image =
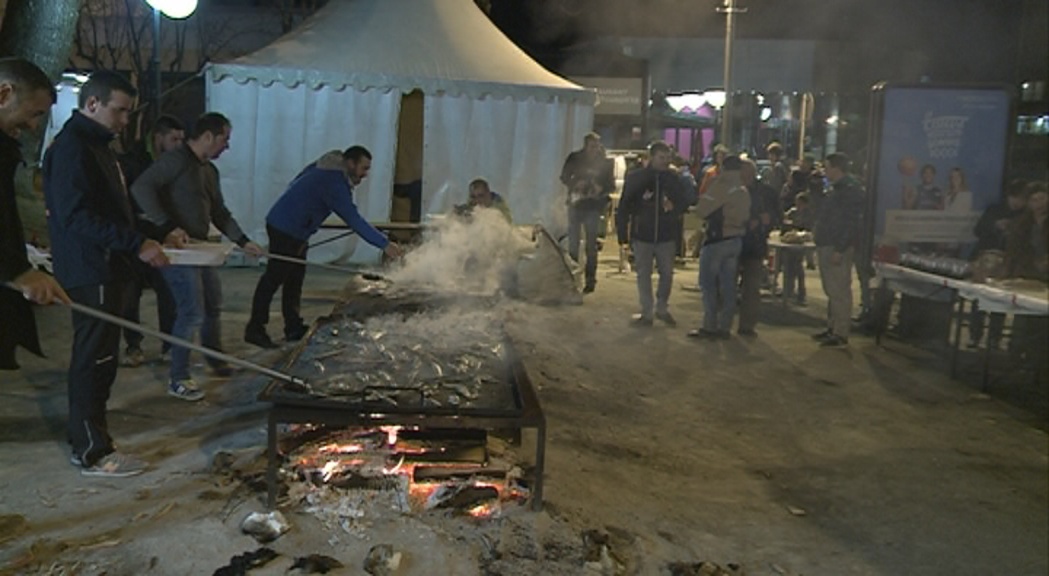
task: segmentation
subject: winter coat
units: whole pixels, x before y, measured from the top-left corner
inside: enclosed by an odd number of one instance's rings
[[[706,193],[701,195],[696,205],[697,216],[708,221],[707,244],[743,235],[750,215],[751,198],[749,193],[742,183],[739,170],[724,170],[712,181]]]
[[[683,181],[677,173],[671,170],[656,171],[649,166],[632,172],[627,176],[622,195],[616,213],[616,229],[620,244],[625,244],[629,241],[639,241],[649,243],[659,243],[676,241],[680,227],[679,219],[688,204],[688,195],[684,189]],[[671,206],[669,210],[664,207],[663,199],[669,200]]]
[[[134,273],[133,264],[146,237],[135,230],[135,219],[116,156],[110,147],[114,133],[75,110],[46,153],[43,164],[43,179],[54,270],[59,283],[67,289],[130,279]]]
[[[857,180],[850,175],[847,175],[831,185],[818,204],[818,211],[813,234],[813,239],[816,246],[833,247],[836,252],[843,252],[857,246],[865,205],[865,192]]]
[[[323,222],[334,212],[341,218],[364,240],[377,248],[384,249],[389,243],[388,238],[366,221],[360,214],[353,200],[353,187],[345,171],[345,164],[340,151],[330,151],[307,167],[295,177],[267,214],[266,220],[267,224],[291,237],[304,242],[318,230]]]
[[[243,247],[249,240],[240,227],[225,204],[220,185],[218,170],[210,161],[199,159],[187,144],[163,154],[141,174],[131,187],[132,194],[148,220],[157,228],[161,239],[176,228],[182,228],[191,239],[206,241],[212,223],[231,240]]]
[[[0,130],[0,282],[10,282],[31,268],[26,251],[23,227],[18,213],[14,180],[16,170],[22,159],[18,141]],[[18,369],[14,350],[20,346],[33,353],[42,356],[32,305],[17,291],[0,287],[0,316],[3,320],[0,326],[0,370]]]
[[[607,203],[611,193],[615,191],[614,167],[612,160],[602,155],[598,157],[590,157],[584,149],[571,152],[564,163],[560,179],[569,191],[569,202],[581,208],[603,209]],[[580,199],[575,197],[581,194]]]

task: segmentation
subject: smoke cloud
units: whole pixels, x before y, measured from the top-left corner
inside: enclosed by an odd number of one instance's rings
[[[447,216],[434,218],[433,225],[425,231],[422,243],[407,254],[401,266],[390,271],[386,276],[400,287],[413,286],[429,291],[492,294],[506,288],[511,283],[519,257],[534,248],[530,237],[511,226],[499,211],[494,209],[475,209],[469,217]]]

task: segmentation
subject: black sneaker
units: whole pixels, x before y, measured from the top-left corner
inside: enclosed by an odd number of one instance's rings
[[[699,329],[692,330],[687,333],[687,337],[691,338],[700,339],[706,339],[711,340],[720,338],[719,332],[701,328]]]
[[[757,333],[755,329],[740,329],[736,332],[741,336],[750,337],[756,337]]]
[[[673,316],[668,312],[657,312],[654,317],[671,327],[677,326],[677,323]]]
[[[820,347],[842,347],[848,345],[848,339],[843,337],[831,334],[832,335],[825,339],[820,342]]]
[[[291,329],[285,329],[285,337],[286,341],[291,342],[296,342],[302,339],[306,335],[308,331],[308,327],[304,325]]]
[[[595,290],[595,284],[591,284],[589,283],[584,286],[582,293],[586,294],[593,293]]]
[[[811,336],[813,340],[820,341],[825,340],[834,336],[833,332],[829,329],[827,329]]]
[[[245,342],[252,344],[265,349],[274,349],[279,347],[279,345],[272,341],[266,332],[246,331],[244,337]]]

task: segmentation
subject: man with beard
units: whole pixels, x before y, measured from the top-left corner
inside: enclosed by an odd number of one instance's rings
[[[266,224],[270,253],[303,260],[307,258],[308,240],[334,211],[360,237],[392,258],[401,257],[402,249],[361,217],[353,200],[353,190],[368,175],[373,155],[363,146],[352,146],[344,151],[331,151],[309,165],[297,176],[267,214]],[[266,333],[270,304],[277,290],[281,289],[285,339],[290,342],[300,340],[308,330],[300,314],[302,287],[305,275],[305,265],[272,259],[267,262],[265,272],[259,280],[253,296],[251,317],[244,333],[244,341],[263,348],[273,348],[277,346]]]
[[[180,147],[162,155],[133,183],[132,192],[148,221],[157,228],[157,236],[178,247],[192,240],[207,241],[210,225],[214,225],[248,254],[261,255],[263,250],[245,235],[225,204],[220,185],[219,173],[213,162],[228,148],[232,129],[230,121],[221,114],[209,111],[198,118],[189,139]],[[216,267],[183,265],[166,268],[161,271],[176,303],[176,317],[172,329],[172,336],[191,341],[199,330],[204,347],[221,351],[220,319],[222,295],[220,281]],[[187,401],[200,401],[204,395],[190,375],[189,364],[190,349],[180,346],[172,346],[168,395]],[[207,362],[215,376],[227,377],[233,373],[228,364],[208,357]]]

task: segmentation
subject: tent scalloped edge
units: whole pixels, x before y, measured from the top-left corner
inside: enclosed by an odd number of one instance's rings
[[[208,64],[205,69],[211,81],[216,83],[228,79],[243,85],[253,81],[264,87],[279,83],[290,89],[303,85],[314,90],[327,86],[339,92],[348,88],[363,92],[370,90],[389,92],[396,90],[406,94],[419,88],[424,94],[450,96],[466,96],[479,99],[484,98],[547,101],[560,100],[592,105],[596,102],[596,92],[590,89],[574,90],[540,86],[508,84],[462,80],[405,77],[378,74],[356,73],[351,75],[333,74],[316,70],[249,67],[232,64]]]

